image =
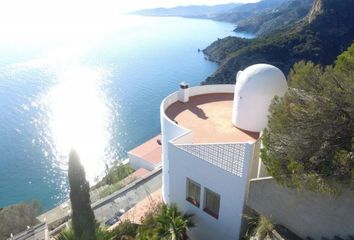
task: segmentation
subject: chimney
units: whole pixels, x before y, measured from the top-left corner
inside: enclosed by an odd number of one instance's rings
[[[180,84],[180,88],[178,94],[178,100],[181,102],[185,103],[189,101],[189,87],[188,83],[184,82],[181,82]]]

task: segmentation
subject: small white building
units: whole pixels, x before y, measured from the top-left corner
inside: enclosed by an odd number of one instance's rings
[[[161,142],[161,136],[159,135],[152,138],[144,143],[133,149],[128,152],[129,160],[129,165],[135,170],[141,169],[145,169],[149,171],[153,171],[161,166],[161,155],[162,151]]]
[[[282,96],[286,92],[287,86],[285,76],[278,68],[265,64],[258,64],[247,68],[237,74],[237,85],[208,85],[189,88],[187,84],[181,84],[181,89],[165,98],[160,107],[162,136],[163,184],[163,199],[166,204],[176,203],[182,211],[194,214],[195,225],[190,234],[193,239],[239,239],[244,205],[247,195],[249,179],[259,176],[262,170],[259,159],[260,139],[261,131],[266,127],[269,104],[275,95]]]

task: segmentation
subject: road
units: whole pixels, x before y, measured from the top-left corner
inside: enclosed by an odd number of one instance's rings
[[[105,199],[97,203],[93,204],[92,208],[93,208],[95,216],[97,221],[103,223],[114,216],[121,209],[127,210],[134,206],[152,193],[161,188],[162,184],[162,171],[160,170],[152,174],[147,177],[128,185],[127,187],[111,195]]]
[[[95,215],[97,221],[101,222],[103,225],[105,221],[111,218],[121,209],[128,209],[132,207],[155,191],[162,187],[162,169],[157,169],[139,179],[136,180],[123,188],[112,194],[108,196],[103,199],[99,200],[91,205]],[[42,222],[47,222],[49,230],[52,230],[68,220],[70,217],[71,209],[69,200],[55,208],[37,217],[38,220]]]

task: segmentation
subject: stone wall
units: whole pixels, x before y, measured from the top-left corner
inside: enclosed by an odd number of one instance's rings
[[[313,239],[320,239],[324,237],[331,239],[337,236],[347,239],[350,236],[354,236],[354,192],[350,191],[345,191],[339,196],[332,196],[304,191],[298,191],[293,189],[285,188],[276,183],[273,178],[263,178],[253,179],[250,181],[247,205],[259,213],[268,217],[275,223],[280,224],[284,226],[302,238],[310,237]]]

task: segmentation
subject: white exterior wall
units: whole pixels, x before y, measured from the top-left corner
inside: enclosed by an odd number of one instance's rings
[[[145,160],[130,153],[128,153],[129,159],[129,164],[133,169],[138,170],[136,169],[142,168],[146,169],[150,171],[154,170],[157,166],[152,163]]]
[[[256,174],[256,168],[258,164],[258,159],[254,157],[254,153],[258,153],[260,142],[252,143],[235,143],[193,144],[193,132],[175,123],[168,118],[165,113],[166,109],[178,100],[178,91],[169,96],[162,102],[160,110],[161,120],[162,144],[163,176],[163,184],[162,193],[164,201],[166,204],[175,203],[184,212],[192,213],[195,215],[194,219],[197,227],[192,229],[190,234],[192,238],[196,240],[212,239],[239,239],[241,228],[242,217],[246,195],[248,191],[248,179]],[[217,219],[203,211],[204,203],[204,195],[205,187],[220,195],[220,203],[219,218]],[[206,86],[193,87],[189,89],[190,96],[214,93],[234,93],[234,85],[208,85]],[[187,177],[201,185],[201,199],[199,208],[195,206],[186,200],[186,183]]]
[[[191,132],[191,131],[180,126],[175,123],[168,118],[165,113],[166,110],[169,106],[178,101],[178,91],[173,93],[164,99],[160,107],[160,119],[161,123],[162,143],[162,151],[163,173],[162,195],[165,203],[170,203],[169,194],[169,175],[168,177],[170,167],[169,162],[167,155],[168,151],[168,144],[171,140],[175,138]],[[193,87],[189,88],[189,97],[205,94],[212,93],[234,93],[234,84],[226,84],[224,85],[210,85]]]
[[[245,144],[243,164],[243,173],[240,175],[233,174],[193,155],[183,150],[177,144],[177,146],[170,142],[168,155],[170,168],[169,172],[170,184],[169,192],[171,201],[176,203],[182,211],[194,214],[194,219],[196,226],[190,233],[191,238],[197,240],[215,240],[239,239],[246,189],[248,178],[248,173],[249,163],[252,157],[253,148],[253,144]],[[206,187],[220,195],[220,203],[219,218],[217,219],[211,216],[207,213],[203,211],[204,195],[204,188]],[[186,181],[187,177],[201,185],[201,199],[199,208],[186,201]],[[213,144],[210,146],[217,146],[217,144]],[[227,157],[219,155],[221,158]]]

